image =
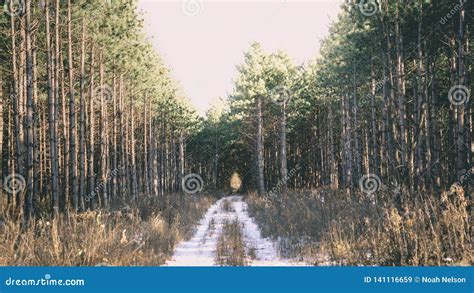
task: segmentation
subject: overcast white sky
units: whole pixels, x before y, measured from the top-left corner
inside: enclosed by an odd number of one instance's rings
[[[266,50],[284,49],[298,63],[306,61],[315,56],[319,48],[319,41],[327,35],[330,22],[336,20],[342,0],[282,0],[236,1],[224,0],[220,1],[192,0],[139,0],[139,10],[144,11],[145,29],[154,46],[164,59],[168,66],[172,68],[173,77],[178,80],[185,94],[195,106],[201,115],[205,113],[212,101],[219,97],[225,98],[233,89],[233,80],[236,76],[236,66],[243,62],[243,54],[249,47],[251,42],[258,40]]]

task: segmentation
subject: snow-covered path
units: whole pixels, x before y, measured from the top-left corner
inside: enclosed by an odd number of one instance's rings
[[[249,265],[254,266],[283,266],[306,265],[303,263],[296,263],[280,259],[278,255],[273,242],[262,237],[260,230],[252,218],[250,218],[247,212],[247,204],[243,201],[242,196],[230,196],[221,199],[211,206],[199,224],[196,231],[195,235],[188,241],[183,242],[178,245],[171,260],[166,264],[169,266],[212,266],[216,265],[216,249],[219,236],[226,221],[231,221],[238,220],[242,228],[245,248],[247,252],[251,250],[255,258],[248,261]],[[224,201],[231,202],[231,208],[223,208]]]

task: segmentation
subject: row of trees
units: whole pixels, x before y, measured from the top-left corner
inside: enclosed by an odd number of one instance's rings
[[[470,27],[474,14],[472,5],[466,1],[427,1],[383,0],[345,5],[338,21],[332,25],[329,36],[323,42],[319,56],[307,64],[296,66],[284,52],[267,53],[255,42],[246,54],[244,63],[240,66],[234,94],[230,98],[228,108],[216,115],[214,109],[204,131],[199,134],[192,153],[196,161],[202,162],[205,176],[219,188],[216,176],[237,171],[244,177],[247,188],[256,189],[263,193],[276,189],[285,192],[288,185],[293,188],[311,188],[328,185],[353,191],[361,186],[378,189],[388,187],[395,191],[439,193],[457,182],[466,187],[470,180],[460,180],[472,174],[472,101],[470,97],[472,66],[472,43],[470,39]]]
[[[1,173],[6,201],[2,201],[2,210],[13,216],[24,215],[25,223],[36,214],[54,215],[91,209],[130,206],[140,199],[180,190],[184,173],[198,173],[205,179],[206,187],[218,189],[228,186],[231,175],[237,171],[243,178],[244,188],[258,190],[262,193],[290,188],[312,188],[326,185],[351,190],[357,189],[367,173],[379,187],[393,186],[394,190],[439,192],[455,182],[465,185],[470,181],[459,179],[472,167],[472,100],[470,96],[470,77],[472,73],[470,31],[473,9],[468,2],[387,0],[377,1],[370,14],[367,5],[351,4],[346,6],[323,43],[320,55],[311,62],[297,67],[284,52],[267,53],[258,43],[252,45],[239,69],[235,90],[225,107],[217,106],[210,110],[206,121],[199,119],[180,93],[167,68],[145,38],[141,20],[136,12],[136,1],[26,1],[7,1],[0,23],[1,37],[0,135]]]
[[[0,152],[2,156],[0,170],[3,181],[2,212],[18,218],[23,214],[26,223],[35,215],[52,216],[91,209],[131,206],[139,199],[179,190],[181,179],[185,171],[185,141],[187,136],[200,122],[197,116],[180,93],[178,86],[171,78],[168,69],[145,37],[141,20],[137,14],[136,1],[122,0],[112,1],[13,0],[5,2],[5,10],[0,18],[1,74],[0,83]]]

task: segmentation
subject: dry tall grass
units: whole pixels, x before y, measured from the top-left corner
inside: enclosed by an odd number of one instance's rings
[[[202,216],[212,203],[213,199],[207,196],[193,197],[175,194],[164,197],[149,199],[141,203],[139,208],[123,210],[114,212],[95,211],[82,213],[55,220],[47,219],[37,219],[29,230],[21,232],[20,222],[6,219],[0,225],[0,266],[137,266],[162,265],[171,254],[177,242],[187,238],[192,234],[194,225]]]
[[[242,228],[239,223],[240,222],[236,220],[232,222],[227,221],[224,223],[222,232],[219,236],[217,245],[216,256],[216,261],[219,265],[224,266],[242,266],[247,265],[245,248],[243,238]]]
[[[443,194],[441,198],[422,195],[408,196],[401,208],[396,205],[396,194],[388,191],[376,193],[374,200],[361,193],[351,196],[341,191],[326,189],[308,192],[289,193],[286,197],[276,196],[261,197],[251,193],[247,198],[250,213],[261,226],[265,236],[274,238],[279,243],[280,251],[286,257],[298,257],[316,264],[326,263],[345,265],[406,265],[410,266],[433,265],[474,265],[472,216],[467,212],[472,206],[461,187]]]

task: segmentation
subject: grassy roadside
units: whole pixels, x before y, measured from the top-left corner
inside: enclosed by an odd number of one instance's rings
[[[251,216],[255,218],[262,229],[264,236],[278,240],[280,253],[287,257],[299,258],[315,265],[325,264],[346,265],[406,265],[410,266],[433,265],[470,265],[474,264],[472,219],[467,212],[468,200],[463,190],[456,190],[451,193],[444,193],[441,198],[427,197],[419,195],[405,202],[401,210],[397,208],[395,202],[395,194],[388,192],[377,192],[376,203],[364,194],[349,195],[337,190],[322,189],[313,191],[291,192],[286,196],[268,196],[262,197],[251,193],[246,198]]]
[[[37,219],[29,231],[20,234],[20,221],[10,221],[6,219],[0,223],[0,266],[95,266],[99,265],[124,266],[154,266],[163,264],[172,253],[175,246],[179,241],[189,238],[193,232],[195,225],[215,199],[209,196],[202,195],[194,197],[181,194],[174,194],[162,197],[149,199],[140,203],[139,208],[122,210],[113,212],[93,211],[72,215],[66,220]]]

